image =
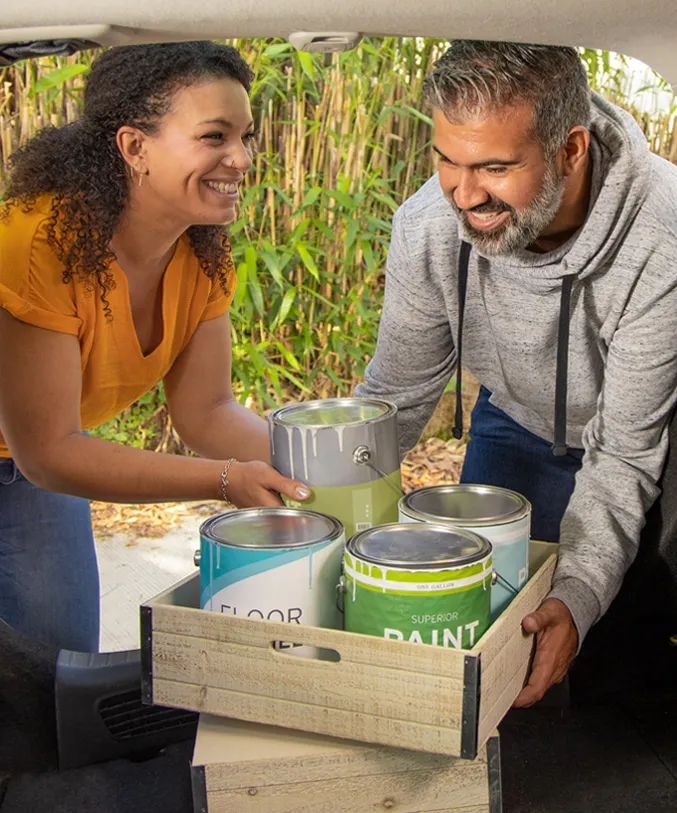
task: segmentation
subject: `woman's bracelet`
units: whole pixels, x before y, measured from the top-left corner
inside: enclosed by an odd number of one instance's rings
[[[232,464],[237,461],[233,458],[229,458],[226,462],[220,476],[221,492],[222,497],[224,501],[229,502],[230,501],[227,495],[227,489],[229,485],[228,476],[229,470]]]

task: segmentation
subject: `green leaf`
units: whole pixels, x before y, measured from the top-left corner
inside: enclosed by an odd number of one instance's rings
[[[245,250],[245,262],[246,264],[250,296],[257,311],[260,316],[264,316],[265,310],[263,298],[263,293],[258,279],[257,264],[257,255],[254,247],[248,246]]]
[[[395,111],[401,115],[405,112],[418,119],[426,124],[432,128],[433,122],[432,118],[426,115],[419,110],[415,108],[408,105],[403,104],[399,106],[399,110],[395,108]]]
[[[271,249],[262,249],[258,252],[260,258],[266,266],[276,284],[280,287],[284,287],[284,280],[277,255],[271,245]]]
[[[310,218],[305,218],[295,227],[291,234],[291,238],[293,242],[299,241],[303,237],[311,223],[312,222]]]
[[[289,52],[293,46],[288,42],[283,43],[269,45],[263,52],[263,56],[270,57],[276,57]]]
[[[294,303],[297,293],[296,288],[290,287],[285,293],[282,299],[279,309],[272,326],[272,329],[275,330],[284,324]]]
[[[345,388],[345,383],[341,381],[331,368],[326,368],[324,371],[326,375],[330,378],[340,392],[342,392]]]
[[[371,197],[380,202],[385,204],[393,213],[399,208],[399,204],[389,195],[383,194],[372,190],[370,193]]]
[[[304,209],[314,204],[320,196],[322,192],[322,188],[318,186],[314,186],[305,194],[301,208]]]
[[[275,342],[275,345],[283,357],[292,368],[298,371],[302,370],[301,369],[300,364],[294,355],[283,344],[279,342]]]
[[[295,247],[305,267],[318,282],[320,281],[320,273],[312,257],[305,244],[296,242]]]
[[[359,228],[359,222],[356,220],[350,220],[347,226],[346,245],[350,247],[355,243],[356,238]]]
[[[337,189],[328,189],[326,192],[327,196],[335,200],[339,204],[350,211],[354,210],[357,204],[356,200],[349,195]]]
[[[361,246],[365,263],[369,271],[375,270],[375,264],[374,257],[369,234],[365,240],[365,235],[362,235],[363,239],[361,241]]]
[[[89,67],[81,63],[76,63],[59,68],[44,75],[34,84],[32,93],[35,95],[55,88],[59,89],[62,88],[64,84],[75,77],[89,72]]]
[[[235,311],[241,308],[247,289],[247,285],[248,269],[246,263],[240,263],[237,267],[237,285],[235,295],[233,300],[232,307]]]
[[[313,82],[315,78],[315,66],[311,55],[307,52],[299,51],[297,54],[298,59],[302,69],[306,76]]]

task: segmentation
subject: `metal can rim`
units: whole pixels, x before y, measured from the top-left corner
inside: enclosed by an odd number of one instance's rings
[[[393,403],[384,399],[347,397],[343,398],[319,399],[291,404],[279,407],[269,414],[268,419],[273,425],[280,426],[322,429],[334,428],[338,426],[360,426],[377,423],[391,418],[397,414],[397,406]],[[383,413],[374,417],[337,424],[313,424],[309,423],[297,424],[288,423],[284,419],[285,415],[301,410],[311,411],[326,406],[341,406],[362,405],[364,404],[381,407],[385,407]]]
[[[521,494],[513,490],[498,486],[475,484],[459,484],[455,485],[447,485],[427,486],[417,489],[399,499],[398,508],[401,513],[411,518],[430,524],[430,520],[439,523],[451,524],[458,523],[459,527],[470,528],[480,528],[493,525],[509,524],[522,519],[530,513],[532,508],[531,503]],[[477,519],[454,517],[444,518],[437,514],[426,513],[410,506],[409,501],[421,492],[442,491],[446,489],[456,492],[483,493],[500,492],[515,498],[519,506],[511,514],[490,516]]]
[[[443,570],[455,569],[477,563],[491,556],[493,551],[493,547],[490,541],[479,534],[461,527],[452,526],[448,523],[426,523],[421,527],[447,533],[451,530],[457,535],[481,542],[481,549],[475,553],[462,558],[430,562],[406,562],[394,560],[388,560],[371,557],[361,551],[356,551],[355,546],[362,538],[377,530],[381,531],[393,528],[412,531],[415,526],[410,523],[403,523],[399,522],[385,524],[360,531],[353,535],[346,543],[346,551],[359,560],[397,570]]]
[[[314,510],[284,507],[259,507],[238,509],[214,515],[203,522],[199,528],[200,536],[217,545],[222,545],[240,549],[278,550],[283,549],[309,547],[326,542],[337,541],[345,532],[343,525],[336,517]],[[245,520],[247,516],[260,516],[266,514],[273,514],[277,516],[310,516],[328,521],[329,529],[325,537],[309,541],[291,542],[284,545],[254,544],[242,544],[227,540],[217,538],[211,533],[211,528],[217,521],[236,516]]]

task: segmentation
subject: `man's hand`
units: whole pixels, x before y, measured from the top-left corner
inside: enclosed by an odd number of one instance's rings
[[[570,612],[564,603],[557,599],[546,599],[536,612],[526,615],[521,624],[525,632],[536,635],[536,650],[528,681],[514,702],[514,707],[525,707],[530,706],[542,698],[550,686],[561,681],[565,676],[576,653],[578,642],[578,635]]]

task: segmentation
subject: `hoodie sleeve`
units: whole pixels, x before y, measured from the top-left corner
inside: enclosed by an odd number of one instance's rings
[[[677,400],[677,276],[670,258],[655,252],[639,278],[609,345],[604,381],[595,415],[583,432],[584,457],[561,528],[560,557],[551,596],[562,600],[571,611],[579,633],[579,645],[592,625],[607,611],[636,555],[645,514],[660,493],[658,484],[667,454],[668,424]]]
[[[423,227],[422,223],[409,228],[401,208],[394,216],[392,236],[387,263],[384,301],[375,353],[366,370],[365,379],[355,390],[357,396],[381,398],[394,402],[398,408],[398,426],[401,458],[415,445],[432,414],[453,372],[455,365],[455,350],[443,293],[434,277],[425,246],[427,241],[418,239],[412,240],[409,232]],[[411,257],[408,248],[414,244],[418,250]]]

